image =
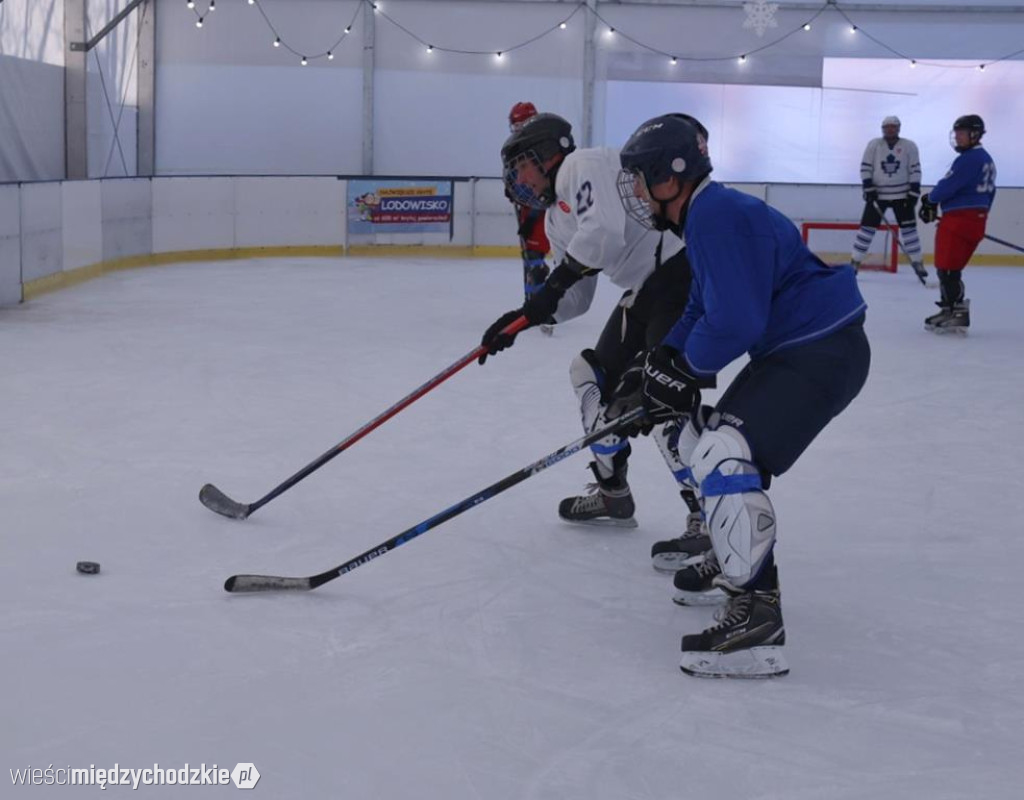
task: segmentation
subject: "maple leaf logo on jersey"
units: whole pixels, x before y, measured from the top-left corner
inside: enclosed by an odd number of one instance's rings
[[[570,213],[571,209],[569,205],[563,200],[558,200],[558,206],[562,211],[566,213]]]

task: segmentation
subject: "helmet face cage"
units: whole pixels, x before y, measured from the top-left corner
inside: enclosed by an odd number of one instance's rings
[[[518,205],[539,210],[545,210],[554,203],[554,196],[551,182],[543,165],[535,150],[531,149],[511,157],[504,165],[503,178],[508,194]],[[546,178],[547,185],[539,193],[530,186],[520,181],[520,170],[528,163],[532,163],[538,172]]]
[[[651,208],[651,197],[645,176],[641,170],[637,169],[621,169],[617,178],[617,188],[620,200],[627,215],[642,226],[648,229],[656,229]]]

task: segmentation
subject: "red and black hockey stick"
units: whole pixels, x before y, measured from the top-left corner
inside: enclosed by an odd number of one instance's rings
[[[236,519],[245,519],[258,509],[292,487],[418,399],[488,351],[484,345],[480,345],[449,366],[350,435],[344,440],[307,465],[256,501],[246,504],[233,500],[212,484],[205,484],[199,492],[200,502],[209,509],[224,516]],[[503,329],[502,334],[515,334],[527,327],[528,322],[525,316],[521,316]]]
[[[477,505],[497,495],[609,435],[625,429],[642,418],[646,412],[642,407],[617,419],[611,424],[562,447],[486,488],[340,565],[321,573],[306,577],[288,577],[265,575],[235,575],[228,578],[224,585],[225,590],[232,593],[312,590],[383,555]]]

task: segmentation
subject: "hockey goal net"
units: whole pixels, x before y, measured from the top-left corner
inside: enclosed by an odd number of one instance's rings
[[[855,222],[822,222],[808,221],[801,224],[802,237],[809,249],[827,264],[836,266],[850,263],[852,246],[860,225]],[[868,252],[859,268],[896,273],[898,264],[898,227],[891,224],[880,224]]]

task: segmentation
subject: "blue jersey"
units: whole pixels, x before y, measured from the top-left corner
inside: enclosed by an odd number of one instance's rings
[[[683,316],[662,341],[683,353],[697,376],[711,376],[745,352],[755,359],[785,348],[821,339],[856,319],[866,308],[851,267],[829,268],[808,250],[790,219],[758,199],[709,181],[695,192],[685,221],[684,236],[693,277],[688,304]]]
[[[962,153],[956,158],[946,174],[928,194],[928,200],[939,205],[943,211],[958,209],[990,208],[994,199],[996,191],[995,183],[996,171],[994,161],[984,148],[978,145]]]

